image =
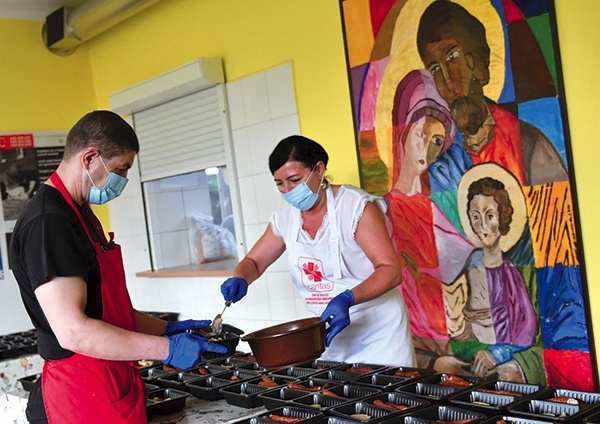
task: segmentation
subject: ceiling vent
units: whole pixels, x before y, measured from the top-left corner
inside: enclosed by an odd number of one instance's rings
[[[58,55],[68,55],[74,52],[78,46],[131,16],[159,1],[160,0],[89,0],[75,8],[61,7],[46,17],[42,30],[42,38],[47,48],[52,52]]]

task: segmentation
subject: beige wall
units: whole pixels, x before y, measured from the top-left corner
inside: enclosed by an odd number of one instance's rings
[[[322,143],[332,156],[329,171],[335,182],[358,183],[359,179],[338,0],[226,0],[164,0],[87,43],[72,56],[59,57],[47,52],[41,41],[41,22],[0,20],[0,53],[4,60],[0,72],[1,99],[0,104],[0,132],[67,128],[84,113],[93,108],[109,108],[108,95],[113,92],[199,57],[216,56],[223,57],[227,81],[230,81],[292,61],[300,122],[302,133]],[[568,113],[591,304],[597,310],[600,304],[600,289],[594,284],[600,277],[600,265],[597,260],[600,243],[600,224],[593,217],[600,202],[595,185],[598,180],[596,155],[600,155],[600,143],[596,141],[597,103],[594,77],[600,64],[600,54],[595,44],[600,35],[600,10],[596,0],[570,0],[556,0],[557,17]],[[593,314],[595,327],[600,328],[600,314]]]

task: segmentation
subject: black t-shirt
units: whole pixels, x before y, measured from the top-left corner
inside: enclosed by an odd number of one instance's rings
[[[63,277],[81,276],[87,284],[87,300],[85,313],[89,318],[102,319],[102,305],[100,272],[94,249],[87,237],[75,213],[55,188],[44,184],[38,190],[33,198],[29,200],[17,221],[10,241],[9,254],[9,262],[18,284],[25,307],[38,334],[38,352],[45,360],[58,359],[70,356],[74,353],[62,348],[52,330],[33,291],[56,276]]]

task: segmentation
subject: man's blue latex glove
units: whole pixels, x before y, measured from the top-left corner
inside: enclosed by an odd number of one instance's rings
[[[188,333],[179,333],[171,336],[165,336],[169,341],[169,353],[167,358],[162,363],[169,365],[182,370],[188,370],[194,367],[202,361],[201,356],[204,351],[222,354],[228,353],[228,348],[222,344],[208,342],[206,338]]]
[[[227,302],[231,301],[235,303],[242,299],[247,293],[248,289],[248,284],[244,278],[235,277],[231,277],[226,280],[221,286],[221,292],[223,295],[225,301]]]
[[[182,332],[187,330],[200,329],[207,327],[211,324],[211,320],[196,320],[188,319],[190,320],[178,321],[169,321],[166,327],[165,334],[168,334]]]
[[[349,308],[354,304],[354,296],[351,290],[346,290],[331,300],[322,314],[320,320],[329,322],[329,326],[326,337],[326,346],[329,347],[334,337],[341,332],[344,328],[350,324]]]

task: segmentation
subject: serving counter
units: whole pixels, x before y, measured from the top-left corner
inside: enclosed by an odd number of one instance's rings
[[[148,421],[148,423],[157,424],[169,424],[173,423],[188,424],[200,424],[233,423],[265,412],[267,410],[263,407],[248,409],[239,407],[228,404],[224,399],[213,401],[208,401],[189,396],[186,400],[185,406],[183,410],[166,415],[153,415]],[[25,415],[25,409],[27,404],[28,392],[20,388],[5,393],[0,396],[0,423],[28,424]]]

